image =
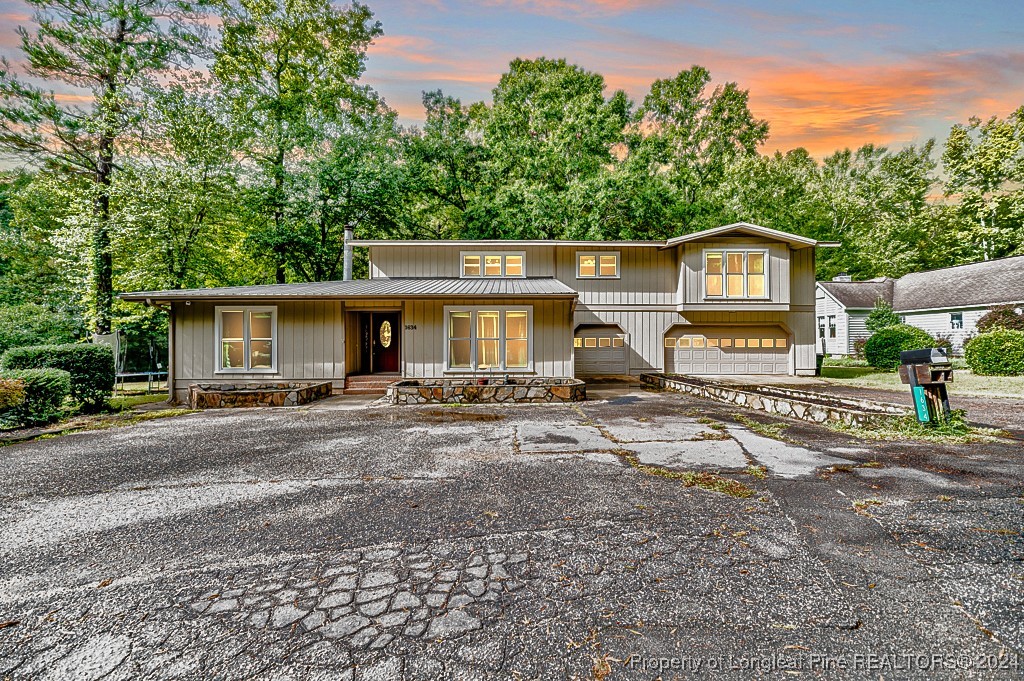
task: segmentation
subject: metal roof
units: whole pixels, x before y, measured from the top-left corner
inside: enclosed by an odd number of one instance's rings
[[[532,246],[555,247],[559,246],[576,247],[618,247],[625,246],[648,247],[664,247],[665,241],[644,241],[564,240],[503,240],[499,239],[477,240],[362,240],[356,239],[349,242],[352,246],[361,247],[386,246],[443,247],[457,246],[477,250],[492,248],[503,248]]]
[[[404,298],[471,297],[575,297],[578,293],[555,278],[376,278],[372,279],[287,284],[134,292],[121,294],[120,298],[130,301],[145,302],[204,299],[347,298],[399,297]]]

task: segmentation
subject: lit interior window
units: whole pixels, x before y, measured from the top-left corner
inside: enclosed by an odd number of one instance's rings
[[[676,338],[666,337],[664,340],[664,344],[666,348],[674,348],[676,345]]]
[[[467,255],[463,257],[463,276],[472,277],[476,277],[481,275],[481,257],[477,255]]]
[[[613,347],[619,348],[624,347],[624,339],[621,337],[616,337],[614,338],[613,339]]]
[[[520,255],[507,255],[505,258],[505,276],[523,276],[523,257]]]
[[[618,257],[615,255],[601,255],[599,259],[600,265],[600,276],[605,277],[613,277],[617,276],[617,269]]]
[[[597,257],[590,255],[581,255],[579,258],[579,265],[578,269],[580,277],[595,277],[597,272],[596,267]]]
[[[593,337],[588,337],[584,339],[584,344],[586,348],[597,348],[597,339]]]

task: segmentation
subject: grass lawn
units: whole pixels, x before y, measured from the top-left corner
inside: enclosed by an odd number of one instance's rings
[[[128,395],[109,398],[109,402],[112,408],[116,410],[126,410],[144,404],[166,401],[168,398],[166,392],[161,393]]]
[[[947,387],[951,395],[1020,398],[1024,397],[1024,376],[1003,377],[999,376],[978,376],[964,369],[954,371],[954,382]],[[829,382],[843,386],[904,391],[909,389],[902,384],[897,373],[879,372],[869,367],[822,367],[822,378]]]

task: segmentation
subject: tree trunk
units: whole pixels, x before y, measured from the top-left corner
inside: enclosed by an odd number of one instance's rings
[[[99,161],[97,167],[96,179],[99,193],[96,199],[96,223],[94,227],[92,243],[93,251],[93,274],[95,294],[95,329],[97,334],[109,334],[111,330],[113,292],[112,279],[112,251],[110,235],[110,194],[113,148],[113,139],[103,135],[100,140]]]

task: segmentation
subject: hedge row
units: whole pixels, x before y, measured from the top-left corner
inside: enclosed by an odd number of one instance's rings
[[[0,389],[10,402],[0,410],[0,417],[6,424],[28,426],[46,424],[62,415],[62,404],[71,392],[71,375],[67,371],[45,368],[41,369],[13,370],[0,372]],[[20,400],[15,396],[20,391]]]
[[[0,359],[0,370],[57,369],[67,372],[71,378],[71,396],[88,410],[96,410],[102,407],[113,390],[115,379],[115,365],[112,350],[108,346],[92,344],[66,344],[62,345],[42,345],[13,348],[5,352]]]
[[[1024,331],[1001,328],[995,328],[995,330],[978,335],[969,342],[965,349],[965,359],[972,372],[979,375],[1024,375]]]

